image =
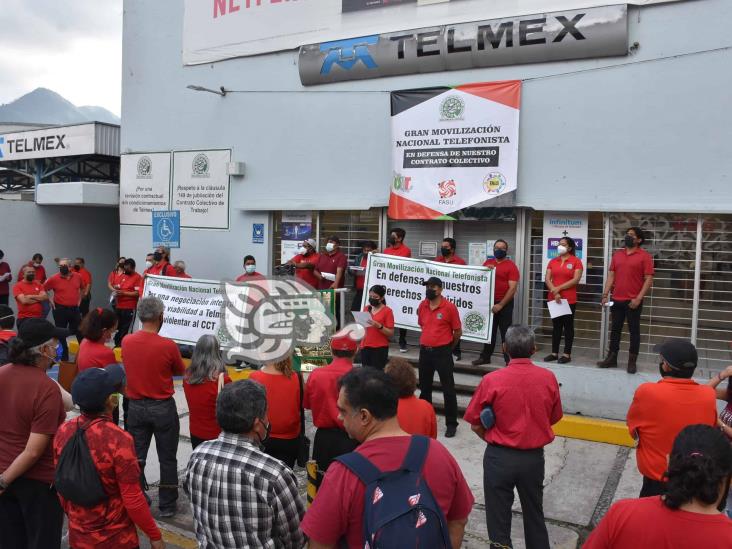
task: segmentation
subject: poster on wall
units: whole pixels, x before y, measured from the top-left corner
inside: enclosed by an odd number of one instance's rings
[[[153,211],[170,210],[170,191],[171,153],[142,153],[140,154],[125,154],[121,156],[120,193],[119,201],[120,223],[124,225],[151,225]]]
[[[424,281],[433,276],[441,279],[443,283],[443,296],[455,304],[462,320],[463,339],[478,342],[488,342],[491,334],[493,316],[492,312],[494,291],[494,271],[483,267],[468,266],[440,263],[435,261],[412,258],[402,258],[389,255],[372,253],[369,258],[365,274],[365,288],[378,284],[387,287],[386,300],[393,312],[396,327],[420,330],[417,318],[417,308],[425,298]],[[362,308],[368,304],[368,295],[364,293]]]
[[[171,208],[181,211],[181,227],[192,228],[229,229],[229,204],[230,188],[227,166],[231,159],[231,150],[198,150],[196,151],[174,151],[173,156],[173,166]]]
[[[301,241],[293,240],[281,240],[281,252],[280,263],[284,265],[285,264],[296,256],[299,252]]]
[[[448,214],[517,190],[519,115],[521,88],[520,80],[462,85],[454,88],[444,87],[391,92],[392,152],[392,177],[388,214],[391,219],[451,219]]]
[[[542,247],[543,252],[542,261],[542,280],[545,279],[547,266],[550,260],[558,256],[557,246],[562,237],[571,237],[575,241],[576,247],[575,256],[581,260],[584,266],[582,277],[580,283],[585,285],[587,268],[586,261],[586,254],[588,238],[588,213],[568,212],[544,212]]]

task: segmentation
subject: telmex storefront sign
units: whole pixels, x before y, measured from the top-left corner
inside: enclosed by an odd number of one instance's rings
[[[299,68],[301,82],[306,85],[408,74],[586,58],[626,55],[628,46],[627,9],[625,5],[612,6],[532,15],[475,22],[358,38],[305,46],[300,49]]]
[[[69,126],[4,134],[0,136],[0,162],[18,160],[94,154],[95,150],[95,123],[75,126]]]
[[[365,36],[377,36],[410,29],[421,29],[479,21],[520,17],[533,14],[587,9],[606,6],[607,0],[401,0],[258,0],[186,0],[183,27],[183,62],[187,65],[208,63],[239,57],[297,48],[307,44],[314,44]],[[631,0],[629,5],[650,5],[684,0]],[[456,35],[456,39],[468,38]],[[568,43],[566,37],[561,43]]]

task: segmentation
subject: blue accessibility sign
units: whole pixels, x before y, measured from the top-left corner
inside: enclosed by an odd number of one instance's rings
[[[253,223],[252,230],[252,243],[257,244],[264,244],[264,223]]]
[[[176,210],[169,211],[152,211],[152,244],[153,248],[164,246],[171,248],[180,248],[180,211]]]

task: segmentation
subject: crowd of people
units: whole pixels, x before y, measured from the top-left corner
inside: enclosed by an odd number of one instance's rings
[[[144,275],[136,273],[134,259],[120,258],[108,280],[112,305],[80,312],[83,299],[90,293],[91,275],[82,275],[83,260],[58,259],[59,273],[47,278],[38,253],[23,269],[13,291],[18,307],[17,318],[6,304],[0,304],[0,351],[6,349],[0,379],[0,547],[59,548],[65,513],[71,547],[138,547],[140,530],[156,549],[165,545],[154,519],[145,474],[149,448],[154,438],[160,466],[156,516],[171,517],[179,512],[178,449],[181,431],[173,378],[181,377],[189,412],[192,453],[182,483],[192,507],[196,537],[201,547],[365,547],[378,538],[394,540],[391,546],[460,547],[475,499],[455,458],[437,438],[437,420],[432,401],[434,374],[438,374],[445,402],[445,438],[455,437],[459,422],[453,368],[463,330],[457,307],[442,295],[443,281],[429,277],[418,310],[420,332],[418,365],[387,354],[396,329],[385,286],[360,287],[361,297],[352,307],[359,310],[366,290],[370,323],[343,327],[330,339],[332,361],[303,378],[288,357],[262,366],[246,380],[231,381],[216,337],[201,336],[186,367],[177,344],[159,334],[165,318],[165,305],[156,297],[141,298],[145,274],[188,276],[183,262],[170,263],[169,250],[159,249],[148,257]],[[616,503],[588,539],[586,547],[732,547],[732,522],[724,515],[732,474],[732,366],[702,385],[692,379],[699,359],[693,344],[672,339],[658,346],[660,382],[640,385],[626,416],[629,431],[638,443],[637,460],[643,483],[639,499]],[[513,324],[512,307],[520,272],[508,256],[508,243],[498,240],[486,265],[496,270],[493,341],[475,363],[489,363],[500,332],[505,367],[484,375],[462,417],[481,441],[483,452],[483,496],[486,526],[493,546],[510,546],[514,490],[521,501],[526,547],[541,549],[550,546],[543,510],[544,448],[554,440],[553,426],[563,418],[560,388],[554,373],[532,362],[537,349],[532,329]],[[611,347],[602,367],[617,366],[617,345],[626,317],[631,331],[631,356],[627,370],[635,372],[636,316],[653,277],[640,229],[630,228],[624,248],[615,253],[604,295],[613,292]],[[343,286],[347,262],[334,235],[321,255],[313,241],[306,241],[293,262],[298,277],[324,289]],[[549,300],[566,299],[573,313],[582,267],[571,238],[564,237],[545,274]],[[79,371],[68,395],[46,372],[69,354],[65,342],[71,334],[81,340],[76,362]],[[544,360],[571,361],[573,315],[553,322],[552,353]],[[307,511],[293,469],[311,459],[316,462],[318,492]],[[393,229],[387,254],[410,256],[403,229]],[[460,264],[454,239],[443,241],[441,262]],[[261,279],[252,256],[245,257],[240,281]],[[316,429],[311,449],[305,431],[307,410]],[[55,325],[45,320],[44,303],[52,303]],[[727,409],[718,417],[716,399],[727,400]],[[81,414],[66,422],[66,414],[75,404]],[[122,364],[118,364],[112,345],[121,346]],[[135,315],[142,327],[129,333]],[[363,253],[377,249],[368,242]]]

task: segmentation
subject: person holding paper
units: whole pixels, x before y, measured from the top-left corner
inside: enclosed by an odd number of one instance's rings
[[[582,261],[576,257],[576,242],[570,237],[563,237],[559,242],[557,249],[558,255],[548,263],[545,280],[548,291],[548,302],[554,301],[559,304],[566,300],[572,313],[552,318],[553,329],[552,334],[552,352],[543,359],[548,362],[557,361],[561,364],[570,362],[574,335],[574,321],[577,298],[577,286],[582,276],[583,268]],[[559,347],[563,334],[565,341],[563,354],[559,358]]]
[[[373,252],[377,249],[376,243],[370,240],[366,240],[361,243],[362,253],[357,256],[351,268],[354,280],[354,295],[351,307],[351,311],[360,311],[363,298],[365,283],[365,275],[369,254]]]
[[[371,315],[371,319],[367,320],[366,334],[362,342],[361,356],[362,366],[368,366],[383,370],[388,360],[389,340],[394,333],[394,317],[392,309],[387,306],[385,301],[386,287],[381,285],[374,285],[369,290],[369,305],[363,309]]]

